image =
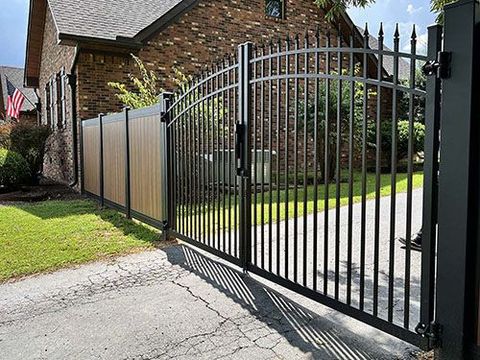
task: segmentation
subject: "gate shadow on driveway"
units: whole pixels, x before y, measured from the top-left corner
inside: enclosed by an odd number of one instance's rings
[[[245,276],[242,272],[213,259],[187,245],[180,245],[181,251],[177,247],[164,249],[170,262],[189,271],[202,279],[233,301],[240,305],[256,318],[278,333],[290,344],[316,359],[367,359],[396,358],[413,349],[408,345],[367,326],[361,324],[343,315],[340,320],[332,321],[325,317],[338,317],[335,311],[322,307],[321,315],[312,311],[249,276]],[[225,314],[226,317],[233,316],[235,314]],[[387,349],[394,349],[395,355]]]

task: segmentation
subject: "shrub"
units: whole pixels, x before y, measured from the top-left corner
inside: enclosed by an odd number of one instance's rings
[[[409,129],[409,120],[402,120],[398,122],[397,129],[397,156],[399,160],[406,158],[408,155]],[[384,121],[381,126],[382,141],[381,144],[383,153],[389,158],[392,150],[392,125],[391,121]],[[413,152],[416,153],[424,151],[425,125],[419,122],[414,122],[413,133]],[[376,124],[372,122],[369,124],[368,131],[368,143],[372,148],[376,148]]]
[[[403,156],[408,156],[408,150],[409,128],[409,122],[405,120],[398,123],[398,148],[399,154],[406,154]],[[418,122],[414,122],[413,135],[413,140],[414,152],[420,152],[424,151],[425,127],[426,126]]]
[[[51,129],[47,126],[40,126],[31,124],[19,123],[13,127],[10,135],[11,141],[10,149],[22,155],[29,165],[31,175],[34,176],[41,171],[44,156],[46,149],[46,142],[51,133]]]
[[[10,146],[10,136],[12,128],[12,125],[8,123],[5,123],[0,125],[0,148],[3,148],[8,149]]]
[[[13,151],[5,149],[0,149],[0,185],[8,188],[13,186],[20,185],[27,181],[30,175],[30,171],[29,166],[26,160],[19,154]]]

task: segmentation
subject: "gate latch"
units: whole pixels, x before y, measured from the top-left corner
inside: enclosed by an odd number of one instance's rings
[[[437,55],[437,59],[426,62],[422,68],[424,75],[429,76],[435,76],[440,79],[445,79],[449,78],[451,74],[451,70],[450,66],[452,55],[450,52],[440,51]]]
[[[433,322],[427,325],[423,323],[419,323],[415,328],[415,332],[428,340],[428,345],[430,349],[436,348],[440,346],[440,337],[442,328],[440,324]]]
[[[243,124],[237,123],[236,122],[235,131],[235,154],[237,165],[237,175],[240,176],[244,176],[245,174],[244,157],[243,151],[244,153],[244,131],[245,127]]]

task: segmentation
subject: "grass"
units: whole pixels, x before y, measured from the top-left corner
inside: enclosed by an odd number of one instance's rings
[[[73,200],[71,201],[48,201],[39,203],[10,206],[0,206],[0,283],[8,279],[45,271],[49,271],[64,267],[68,265],[78,264],[114,255],[152,248],[155,242],[159,240],[159,233],[149,228],[128,220],[114,210],[100,210],[94,202],[83,200]]]
[[[149,227],[141,225],[126,219],[115,210],[100,210],[94,202],[85,200],[72,200],[70,201],[49,201],[38,203],[7,206],[0,206],[0,283],[12,278],[46,271],[50,271],[70,265],[83,263],[114,255],[143,250],[154,247],[160,236],[158,232]],[[255,199],[252,195],[252,224],[269,223],[271,211],[271,221],[283,220],[293,217],[295,208],[295,189],[288,189],[288,201],[285,207],[287,191],[272,189],[272,206],[270,212],[270,191],[264,190],[263,194],[258,192]],[[188,221],[200,221],[209,216],[211,220],[202,233],[210,233],[212,229],[234,228],[238,222],[239,207],[237,202],[237,217],[235,222],[234,216],[235,202],[233,196],[226,199],[226,213],[230,210],[230,219],[223,220],[223,206],[220,207],[220,220],[218,216],[218,202],[212,203],[190,216],[182,217]],[[309,185],[306,194],[302,185],[297,190],[297,216],[302,216],[306,212],[311,215],[314,210],[314,186]],[[329,187],[329,201],[325,203],[325,188],[322,184],[317,187],[317,206],[319,211],[336,206],[336,186],[332,183]],[[353,203],[360,203],[362,193],[361,174],[354,174]],[[366,199],[375,199],[375,174],[368,174]],[[391,192],[390,175],[381,175],[381,196],[389,196]],[[406,174],[397,174],[396,189],[398,193],[406,192],[408,183]],[[348,183],[342,183],[340,189],[340,206],[348,205]],[[412,187],[417,189],[423,185],[423,173],[414,173]],[[280,203],[279,218],[276,211]],[[181,217],[177,223],[181,228]],[[276,203],[278,194],[281,202]],[[186,208],[179,208],[184,211],[191,210]]]
[[[259,192],[252,196],[252,224],[266,224],[270,222],[270,217],[274,223],[279,217],[280,221],[293,218],[295,211],[295,189],[288,189],[288,207],[286,206],[287,192],[283,189],[278,190],[273,188],[271,195],[269,189],[264,189],[263,194]],[[198,212],[184,218],[189,222],[190,218],[194,222],[210,216],[212,226],[206,225],[207,230],[202,233],[209,233],[209,229],[228,228],[233,229],[238,223],[239,206],[237,198],[237,222],[234,218],[235,198],[226,196],[226,213],[225,226],[223,222],[223,198],[221,198],[220,211],[220,220],[218,216],[218,202],[213,202],[198,210]],[[302,184],[297,189],[296,193],[297,203],[297,216],[303,216],[306,210],[306,214],[314,214],[315,186],[309,185],[305,190]],[[360,173],[355,173],[353,185],[353,203],[359,203],[362,199],[362,181]],[[376,194],[376,179],[375,174],[367,174],[366,199],[374,199]],[[383,174],[381,178],[380,196],[390,196],[392,191],[390,174]],[[397,174],[396,183],[396,193],[407,193],[408,181],[407,173]],[[317,211],[322,211],[326,208],[325,193],[326,188],[323,184],[317,186]],[[348,205],[349,200],[348,193],[349,183],[340,183],[340,206]],[[329,184],[328,209],[336,207],[336,184]],[[423,172],[413,173],[412,185],[413,189],[423,187]],[[176,224],[181,224],[182,216],[178,216]],[[185,207],[179,209],[189,213],[190,209]],[[270,211],[270,197],[273,201]],[[280,202],[276,201],[279,195]],[[230,212],[230,219],[227,218]],[[276,211],[280,203],[280,208]],[[306,194],[306,203],[304,200]]]

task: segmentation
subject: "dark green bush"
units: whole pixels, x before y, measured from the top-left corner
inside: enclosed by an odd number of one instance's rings
[[[409,121],[405,120],[398,121],[397,130],[397,156],[399,160],[406,158],[408,154],[409,126]],[[391,121],[384,121],[381,126],[381,143],[382,151],[385,155],[390,156],[392,149],[392,125]],[[413,154],[424,151],[425,125],[419,122],[414,122],[413,131]],[[368,142],[371,147],[376,147],[376,123],[370,123],[368,129]]]
[[[47,140],[51,133],[51,129],[47,126],[40,126],[32,124],[23,123],[19,123],[12,128],[10,136],[11,146],[10,144],[10,149],[22,155],[29,165],[31,175],[34,176],[40,172],[42,168],[43,160],[46,149]]]
[[[13,151],[5,149],[0,149],[0,186],[6,187],[8,188],[23,184],[27,181],[30,175],[30,171],[29,166],[26,160],[19,154]]]

